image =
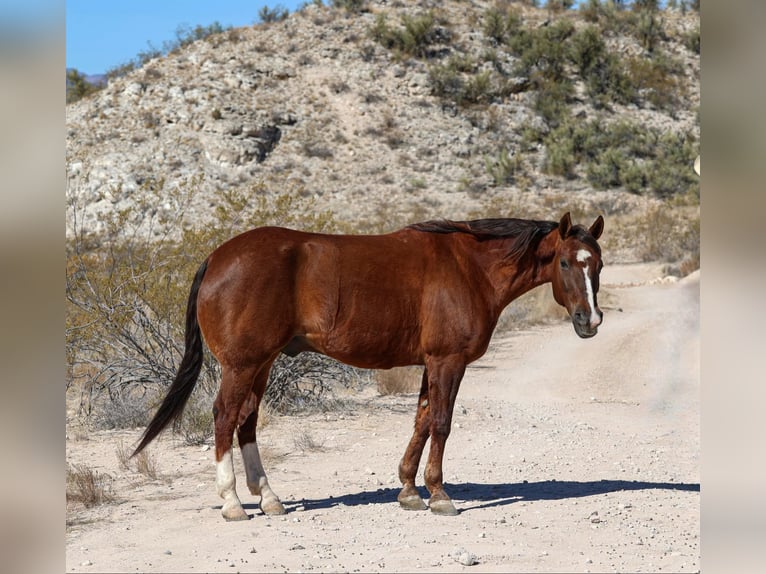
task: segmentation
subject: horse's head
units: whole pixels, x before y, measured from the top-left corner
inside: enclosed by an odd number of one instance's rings
[[[581,338],[588,338],[595,335],[602,320],[603,315],[597,304],[597,295],[599,288],[599,277],[602,266],[601,249],[597,242],[603,231],[604,221],[600,215],[588,229],[578,225],[572,225],[570,214],[566,213],[560,220],[552,273],[552,287],[555,300],[567,309],[576,332]]]

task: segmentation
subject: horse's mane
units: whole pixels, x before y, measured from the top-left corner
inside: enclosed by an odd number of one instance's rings
[[[510,248],[509,256],[519,256],[528,250],[532,245],[537,245],[542,238],[558,227],[558,222],[509,218],[491,218],[466,221],[436,220],[409,225],[407,228],[425,232],[445,234],[454,233],[464,233],[472,235],[481,241],[496,238],[513,238]]]

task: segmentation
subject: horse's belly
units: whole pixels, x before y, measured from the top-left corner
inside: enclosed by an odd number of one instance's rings
[[[361,368],[388,368],[422,363],[423,357],[413,335],[403,330],[392,331],[370,330],[346,330],[340,331],[336,329],[329,333],[321,335],[307,335],[306,340],[315,350],[344,363]]]

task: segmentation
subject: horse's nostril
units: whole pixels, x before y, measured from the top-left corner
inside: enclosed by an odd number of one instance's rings
[[[574,318],[577,323],[584,324],[587,322],[587,317],[585,313],[581,310],[576,310],[574,314]]]

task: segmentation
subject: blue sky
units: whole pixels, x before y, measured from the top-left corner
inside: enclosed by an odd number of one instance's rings
[[[139,52],[146,51],[151,47],[162,50],[164,42],[174,42],[179,26],[207,26],[217,21],[224,27],[232,26],[238,27],[251,25],[258,21],[258,14],[263,5],[273,8],[280,6],[292,11],[304,4],[304,0],[68,0],[66,4],[66,65],[87,74],[103,73],[110,69],[133,60]]]

